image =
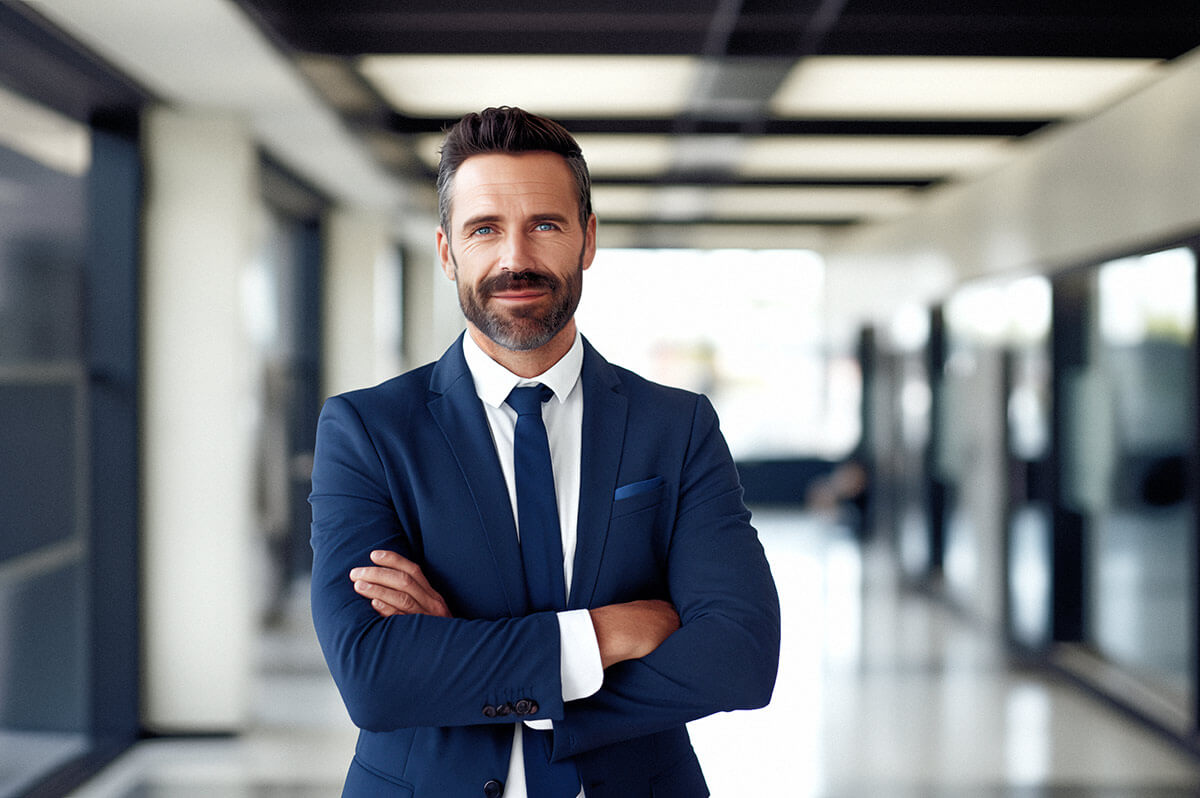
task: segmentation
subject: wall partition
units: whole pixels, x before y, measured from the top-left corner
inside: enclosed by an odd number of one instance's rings
[[[142,97],[51,31],[29,10],[0,5],[0,694],[0,796],[58,795],[132,742],[138,734],[137,523],[137,324],[139,169],[136,110]]]
[[[1058,635],[1057,657],[1066,667],[1180,734],[1190,735],[1196,728],[1196,525],[1196,253],[1192,247],[1181,246],[1112,261],[1065,275],[1057,281],[1062,294],[1073,303],[1055,333],[1076,343],[1065,349],[1060,371],[1059,412],[1061,498],[1064,535],[1077,535],[1078,554],[1056,564],[1056,570],[1079,570],[1056,599],[1057,610],[1067,618],[1059,626],[1077,633]]]

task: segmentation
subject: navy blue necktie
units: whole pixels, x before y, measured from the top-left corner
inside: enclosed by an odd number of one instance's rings
[[[542,416],[542,404],[554,395],[550,388],[540,385],[514,388],[506,401],[518,414],[514,435],[514,466],[519,534],[527,592],[531,612],[565,609],[566,597],[561,536],[548,439]],[[581,789],[578,774],[573,761],[551,763],[552,733],[532,729],[527,726],[522,728],[526,782],[529,798],[575,798]]]

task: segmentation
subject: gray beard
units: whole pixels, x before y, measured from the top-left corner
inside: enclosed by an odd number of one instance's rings
[[[535,350],[549,343],[571,320],[580,300],[582,287],[582,259],[577,270],[562,281],[548,276],[544,278],[554,282],[551,306],[543,311],[530,310],[526,312],[499,312],[489,309],[474,287],[458,282],[458,294],[461,309],[466,319],[492,341],[509,351],[528,351]]]

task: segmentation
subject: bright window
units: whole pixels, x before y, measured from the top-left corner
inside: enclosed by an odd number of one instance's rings
[[[824,261],[815,253],[803,250],[771,251],[729,250],[639,250],[602,249],[585,277],[584,297],[577,315],[582,332],[610,361],[627,367],[655,381],[706,393],[719,411],[723,431],[737,460],[844,455],[858,441],[860,376],[853,359],[829,356],[824,345]]]

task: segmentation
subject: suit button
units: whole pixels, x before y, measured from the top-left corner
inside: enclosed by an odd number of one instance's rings
[[[496,708],[496,714],[499,716],[507,716],[513,713],[513,704],[506,702]]]
[[[533,702],[528,699],[521,699],[516,702],[514,707],[516,714],[523,716],[531,714],[533,712],[532,708]]]
[[[482,713],[485,717],[489,718],[493,718],[497,716],[498,712],[496,707],[491,705],[485,705],[482,709]]]
[[[483,793],[486,798],[499,798],[503,792],[503,785],[500,781],[492,779],[486,782],[483,787]]]

